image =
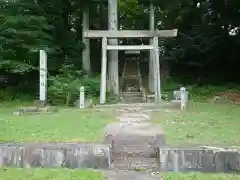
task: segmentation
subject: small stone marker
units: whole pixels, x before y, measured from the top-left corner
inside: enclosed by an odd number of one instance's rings
[[[176,102],[181,104],[181,110],[184,110],[186,107],[188,99],[188,92],[185,87],[181,87],[180,90],[177,90],[173,91],[173,94],[174,98],[173,102]]]
[[[84,86],[81,86],[80,89],[79,102],[79,108],[82,108],[80,109],[85,108],[84,104],[85,106],[85,97]]]
[[[187,92],[185,87],[181,87],[180,90],[180,96],[181,106],[181,110],[187,109],[186,108],[186,107],[188,99],[188,90]]]

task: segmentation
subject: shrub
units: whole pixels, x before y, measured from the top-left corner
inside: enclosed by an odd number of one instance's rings
[[[70,66],[66,66],[62,69],[61,70],[61,74],[55,76],[50,78],[50,84],[48,88],[48,98],[53,104],[58,105],[63,104],[70,105],[74,105],[79,96],[80,85],[85,87],[85,92],[87,97],[95,97],[99,96],[100,77],[96,76],[89,76],[85,75],[80,71],[72,70]]]

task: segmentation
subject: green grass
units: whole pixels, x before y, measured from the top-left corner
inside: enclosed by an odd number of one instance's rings
[[[0,113],[0,141],[3,142],[93,142],[101,140],[103,137],[103,130],[106,125],[114,120],[115,117],[111,116],[111,112],[98,112],[91,110],[82,110],[74,108],[67,108],[69,109],[61,108],[58,112],[49,114],[18,116],[13,115],[14,108],[1,108]]]
[[[103,180],[103,174],[99,171],[88,170],[84,170],[54,169],[27,169],[7,168],[5,168],[0,169],[0,179],[3,180]],[[240,176],[239,175],[231,174],[215,174],[193,173],[164,173],[163,178],[164,176],[164,180],[240,180]]]
[[[190,98],[199,101],[206,102],[206,100],[210,99],[217,95],[220,92],[240,92],[240,85],[238,84],[229,83],[224,85],[206,85],[200,86],[196,84],[182,83],[173,79],[170,79],[166,82],[162,84],[163,91],[164,93],[172,95],[173,90],[179,90],[179,88],[183,86],[187,88],[187,89],[190,93]],[[182,79],[185,81],[187,80]]]
[[[18,169],[11,168],[7,169],[0,169],[0,179],[3,180],[102,180],[103,176],[101,172],[94,171],[90,170],[77,170],[57,169]]]
[[[239,175],[229,174],[214,174],[196,173],[167,173],[165,174],[164,175],[164,180],[240,180],[240,176]]]
[[[201,145],[231,145],[236,146],[240,144],[240,106],[237,106],[226,104],[196,103],[192,102],[189,105],[189,109],[185,112],[176,111],[172,112],[173,111],[166,112],[162,110],[156,113],[155,112],[154,121],[162,126],[166,136],[166,140],[167,144],[178,145],[190,144]]]

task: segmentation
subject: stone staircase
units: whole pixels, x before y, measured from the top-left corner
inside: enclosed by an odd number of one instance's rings
[[[138,71],[138,62],[133,60],[129,60],[125,62],[125,67],[123,76],[123,91],[122,93],[124,102],[128,104],[135,103],[142,103],[143,101],[142,94],[140,90],[139,80]]]
[[[110,144],[111,150],[110,170],[111,168],[112,170],[111,174],[105,173],[106,179],[113,180],[120,180],[123,172],[126,172],[123,174],[125,180],[158,180],[162,179],[160,174],[159,176],[160,162],[159,153],[158,149],[162,146],[163,142],[163,133],[160,127],[154,126],[150,123],[150,118],[148,113],[144,113],[145,108],[138,107],[131,105],[132,107],[125,108],[127,107],[117,109],[117,119],[119,119],[119,122],[108,125],[105,129],[105,134],[104,143]]]
[[[143,102],[142,98],[142,94],[141,92],[137,92],[126,91],[122,93],[124,94],[123,95],[125,103],[129,104],[132,103],[141,103]]]

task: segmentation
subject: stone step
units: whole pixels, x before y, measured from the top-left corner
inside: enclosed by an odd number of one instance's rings
[[[142,96],[141,92],[123,92],[123,97],[125,102],[128,103],[142,103],[144,102]]]
[[[133,92],[125,91],[124,90],[123,94],[129,96],[141,96],[142,95],[140,91]]]
[[[132,101],[136,100],[137,101],[142,101],[143,100],[141,96],[125,96],[123,95],[124,100],[128,101],[132,100]]]
[[[126,158],[117,158],[112,162],[111,167],[116,169],[125,170],[132,171],[130,170],[137,171],[146,171],[157,172],[159,169],[160,164],[156,158],[151,158],[137,157],[139,158],[133,157],[130,157]]]
[[[140,88],[138,87],[134,87],[134,85],[128,85],[124,87],[123,90],[124,92],[129,93],[136,93],[140,92]]]
[[[131,123],[138,122],[143,122],[150,121],[150,114],[148,113],[146,114],[138,112],[124,112],[124,113],[119,111],[117,112],[118,116],[115,118],[117,119],[121,122],[127,122]]]
[[[122,146],[119,144],[117,144],[112,150],[112,156],[115,157],[137,157],[154,158],[159,158],[159,153],[157,152],[157,148],[154,146],[150,146],[147,144],[131,146]]]
[[[114,170],[110,171],[104,171],[104,176],[106,180],[161,180],[161,176],[159,175],[151,175],[147,173],[143,172],[125,171],[117,170]]]
[[[143,103],[145,102],[138,100],[132,100],[134,101],[130,100],[128,101],[126,100],[125,99],[125,103],[130,104]]]
[[[105,137],[104,142],[112,145],[113,149],[118,149],[113,147],[116,146],[120,146],[117,148],[123,147],[124,148],[130,147],[139,146],[138,148],[142,150],[140,147],[144,147],[147,150],[152,149],[149,147],[156,147],[161,146],[164,142],[163,132],[162,132],[161,128],[151,124],[149,123],[144,122],[140,123],[113,123],[108,125],[105,130]]]
[[[136,78],[130,77],[125,77],[124,80],[124,82],[129,81],[136,81],[134,82],[138,81],[138,80],[137,76]]]
[[[123,95],[124,97],[133,99],[136,98],[140,98],[141,100],[142,96],[141,93],[135,92],[137,93],[133,92],[135,93],[129,92],[131,93],[125,93],[124,91]]]

